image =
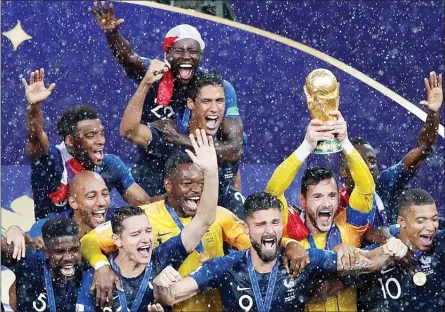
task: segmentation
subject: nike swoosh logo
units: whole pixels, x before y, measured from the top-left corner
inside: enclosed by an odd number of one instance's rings
[[[163,236],[169,234],[171,234],[171,232],[167,232],[163,233],[158,232],[158,236]]]
[[[239,286],[237,286],[237,290],[239,291],[248,290],[251,288],[242,288]]]
[[[383,270],[382,268],[381,273],[382,274],[384,274],[391,271],[395,269],[396,268],[389,268],[391,269]]]

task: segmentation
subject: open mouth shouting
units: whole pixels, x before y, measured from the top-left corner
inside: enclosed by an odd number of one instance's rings
[[[66,278],[70,278],[74,276],[76,272],[76,268],[74,264],[72,263],[68,264],[64,264],[61,268],[60,271],[63,277],[64,276]]]
[[[108,210],[104,208],[100,208],[92,212],[92,217],[93,217],[96,224],[103,224],[105,221],[105,215],[107,211]]]
[[[189,80],[192,76],[193,72],[193,68],[192,64],[189,63],[179,64],[178,78],[182,79],[183,80]]]
[[[213,130],[217,129],[218,121],[219,116],[217,115],[209,115],[207,116],[206,117],[206,125],[209,130]]]
[[[98,148],[93,150],[94,159],[94,163],[102,163],[102,162],[104,158],[104,148],[102,147],[103,148]]]
[[[274,238],[262,238],[261,243],[263,247],[266,252],[273,252],[276,250],[277,246],[277,241],[276,237],[272,237]]]
[[[142,246],[137,248],[138,253],[144,258],[149,258],[150,254],[151,245],[144,245]]]
[[[330,226],[331,224],[331,217],[333,216],[333,212],[331,209],[327,208],[323,208],[317,211],[317,221],[323,226]]]
[[[432,245],[435,234],[432,234],[427,233],[423,234],[419,234],[419,238],[420,244],[421,244],[423,248],[428,248]]]
[[[198,195],[194,195],[186,197],[185,196],[184,202],[185,206],[185,210],[195,212],[199,203],[200,199],[200,196]]]

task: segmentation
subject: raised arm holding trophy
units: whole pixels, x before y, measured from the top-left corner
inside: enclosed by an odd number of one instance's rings
[[[314,70],[307,76],[304,91],[307,99],[308,109],[312,119],[317,119],[327,123],[330,120],[334,120],[337,118],[331,114],[339,110],[339,89],[340,85],[332,72],[326,69],[319,68]],[[331,140],[319,141],[314,151],[315,154],[328,154],[338,152],[343,150],[337,137]]]

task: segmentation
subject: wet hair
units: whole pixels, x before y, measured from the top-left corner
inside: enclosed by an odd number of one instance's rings
[[[317,185],[321,181],[327,179],[334,179],[334,181],[336,181],[336,177],[333,171],[327,168],[323,167],[320,167],[316,166],[318,167],[311,167],[306,170],[302,178],[301,183],[301,193],[305,198],[309,186],[313,185]]]
[[[282,208],[282,204],[278,198],[268,193],[264,192],[254,192],[246,198],[246,200],[244,203],[244,212],[245,218],[251,216],[254,212],[274,208],[281,210]]]
[[[129,206],[123,206],[115,209],[112,214],[111,219],[112,232],[115,234],[121,234],[121,233],[123,229],[122,223],[128,218],[133,216],[144,215],[145,215],[145,213],[143,209],[139,207],[135,206]]]
[[[165,165],[164,172],[164,177],[167,178],[174,174],[176,171],[178,166],[182,164],[191,164],[193,163],[192,159],[188,156],[188,154],[182,151],[177,151],[168,158]]]
[[[399,211],[399,216],[406,216],[410,207],[415,206],[419,206],[426,205],[435,204],[435,202],[431,195],[426,191],[420,188],[414,188],[405,191],[400,195],[397,202]]]
[[[369,141],[361,137],[354,137],[350,139],[351,144],[356,148],[359,146],[366,145],[370,145]],[[348,166],[346,158],[344,154],[342,152],[340,155],[340,168],[345,168]]]
[[[210,85],[224,87],[223,81],[224,81],[222,77],[217,73],[213,71],[209,71],[207,72],[197,72],[193,78],[190,85],[188,97],[192,99],[194,101],[198,95],[199,91],[204,87]]]
[[[78,236],[79,234],[78,227],[70,218],[66,217],[54,217],[56,218],[51,218],[43,224],[42,229],[42,237],[45,245],[49,244],[50,241],[55,238],[65,236]]]
[[[64,111],[60,117],[57,122],[57,131],[60,136],[64,138],[68,135],[73,134],[76,128],[78,122],[85,120],[90,120],[99,119],[98,113],[96,109],[90,106],[86,105],[75,105],[68,108]]]

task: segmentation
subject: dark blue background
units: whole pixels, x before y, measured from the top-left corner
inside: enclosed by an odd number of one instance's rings
[[[365,136],[377,149],[381,170],[397,162],[414,146],[423,122],[392,100],[358,80],[319,59],[291,47],[251,33],[197,18],[136,5],[115,3],[116,15],[126,19],[120,30],[140,55],[162,58],[162,40],[168,29],[180,23],[194,24],[200,31],[207,45],[202,66],[219,71],[234,85],[249,141],[242,160],[243,193],[247,195],[254,191],[263,189],[275,167],[301,143],[309,117],[302,88],[307,74],[315,68],[324,67],[334,72],[341,84],[340,109],[348,122],[350,136]],[[37,2],[11,1],[2,3],[2,32],[11,29],[20,20],[25,31],[33,37],[14,51],[9,40],[2,35],[2,207],[9,208],[12,200],[25,194],[30,195],[29,162],[24,153],[26,108],[20,77],[29,78],[30,71],[41,67],[45,68],[47,83],[56,82],[56,90],[43,105],[45,116],[45,128],[54,144],[60,141],[55,132],[56,117],[68,106],[80,103],[90,104],[98,108],[106,129],[107,141],[106,152],[118,154],[130,166],[136,155],[132,146],[119,137],[118,128],[124,109],[135,88],[134,83],[126,77],[108,49],[105,37],[87,10],[93,1]],[[399,2],[371,1],[366,2],[288,1],[232,1],[239,21],[290,38],[326,53],[361,71],[416,104],[425,98],[423,79],[432,70],[444,73],[444,2]],[[443,170],[444,139],[439,137],[436,152],[422,167],[412,184],[428,189],[438,201],[441,211],[444,203]],[[310,163],[326,164],[336,170],[338,163],[338,155],[327,156],[311,156]],[[297,182],[287,194],[294,202],[299,189]]]

